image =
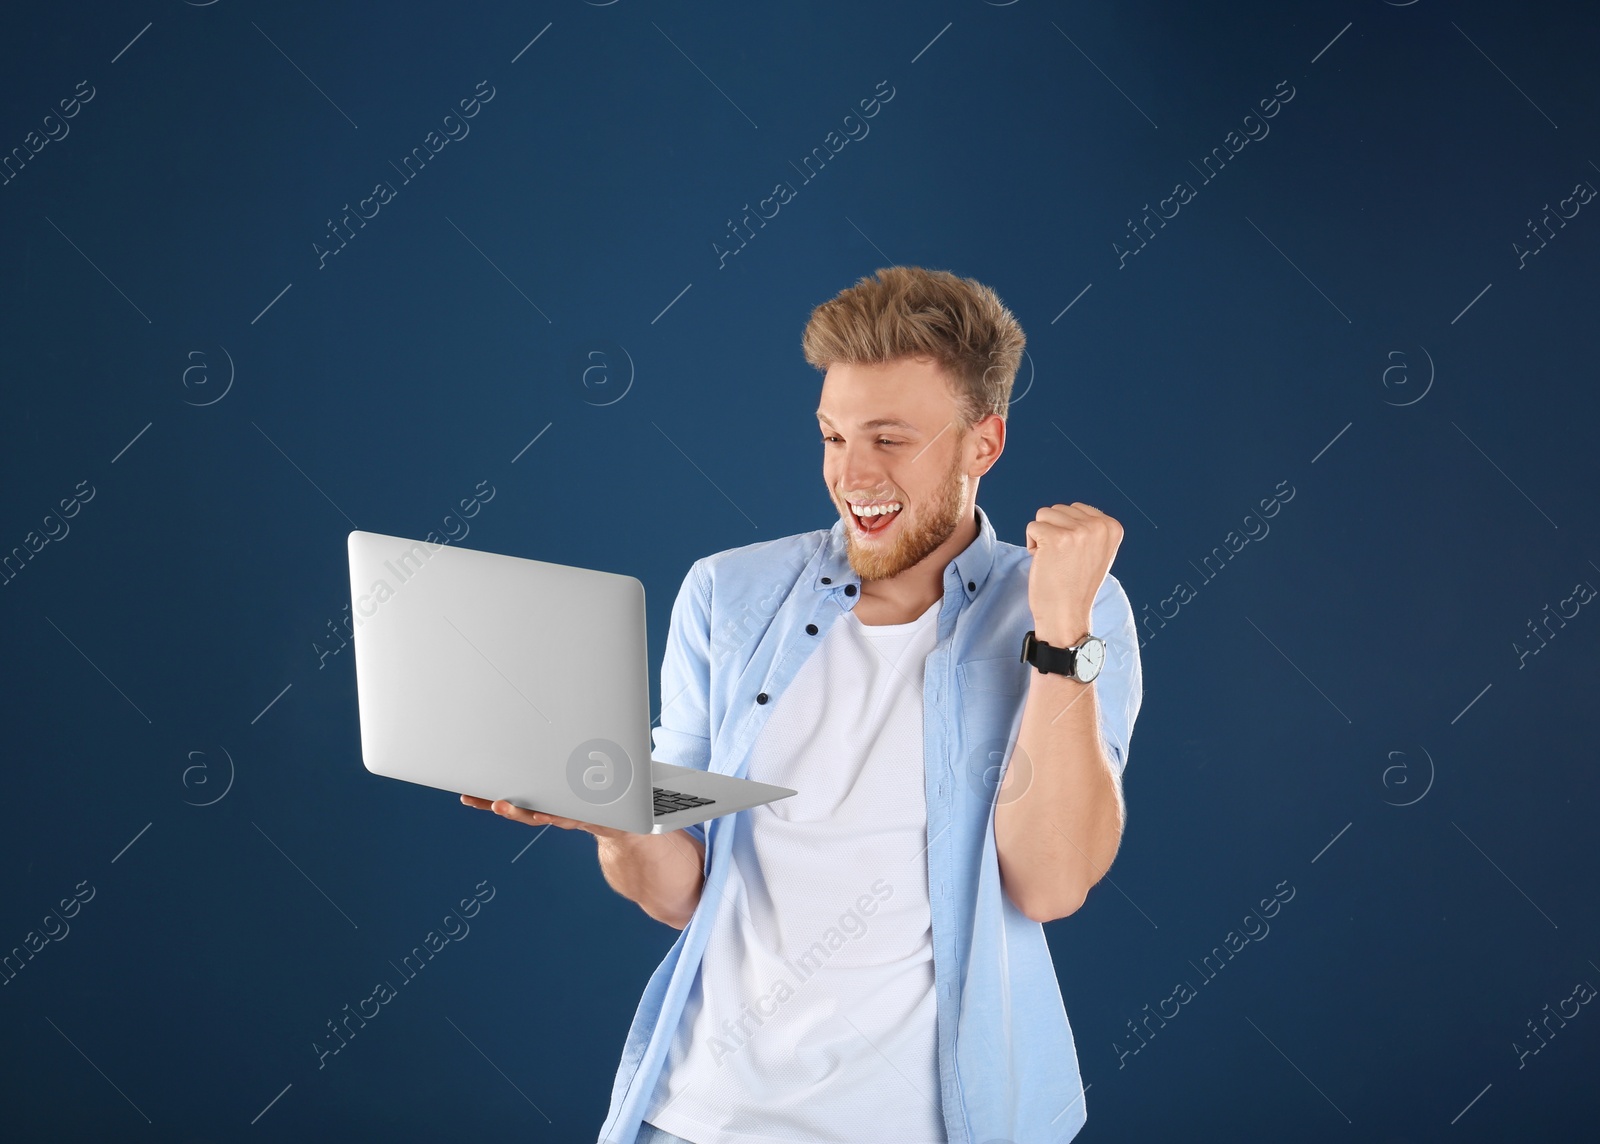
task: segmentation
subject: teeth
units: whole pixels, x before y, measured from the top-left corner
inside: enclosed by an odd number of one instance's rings
[[[862,506],[851,505],[852,509],[858,516],[867,517],[882,515],[899,509],[903,506],[896,501],[888,504],[862,507]]]

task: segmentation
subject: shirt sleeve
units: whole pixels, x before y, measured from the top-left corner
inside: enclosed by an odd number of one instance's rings
[[[673,606],[660,674],[661,708],[658,727],[652,731],[652,758],[669,764],[708,770],[710,758],[710,601],[709,578],[701,561],[696,561],[683,581]],[[683,829],[704,845],[704,823],[695,823]]]
[[[1119,581],[1109,574],[1092,608],[1093,633],[1107,642],[1106,661],[1095,683],[1101,735],[1113,766],[1120,777],[1126,765],[1130,737],[1142,702],[1142,673],[1135,617],[1128,598]]]

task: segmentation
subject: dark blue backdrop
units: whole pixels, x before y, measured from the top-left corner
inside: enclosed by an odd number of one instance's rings
[[[812,414],[820,381],[798,352],[809,309],[881,265],[946,268],[993,285],[1030,336],[1003,457],[979,497],[1011,543],[1042,504],[1084,499],[1125,523],[1115,569],[1143,622],[1146,695],[1125,778],[1129,825],[1117,863],[1080,912],[1047,927],[1088,1090],[1084,1139],[1592,1140],[1600,1040],[1593,694],[1600,634],[1594,319],[1600,222],[1594,5],[1349,1],[1303,4],[671,4],[293,5],[164,2],[14,8],[0,18],[0,313],[4,314],[0,623],[6,692],[0,1065],[7,1131],[26,1139],[594,1139],[638,992],[675,935],[603,885],[588,835],[541,834],[362,769],[351,651],[344,647],[345,537],[352,526],[628,573],[647,584],[655,677],[673,593],[697,556],[831,523]],[[465,897],[481,904],[425,971],[320,1068],[314,1045]],[[1284,883],[1295,892],[1265,926],[1244,916]],[[1237,952],[1209,982],[1200,960],[1231,941]]]

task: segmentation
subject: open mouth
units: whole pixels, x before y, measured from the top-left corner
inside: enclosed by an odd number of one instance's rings
[[[897,504],[888,512],[879,510],[863,515],[852,505],[851,514],[860,533],[869,536],[876,536],[888,530],[903,510],[903,505]]]

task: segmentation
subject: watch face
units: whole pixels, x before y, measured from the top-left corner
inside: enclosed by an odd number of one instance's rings
[[[1077,656],[1076,675],[1079,680],[1086,683],[1094,680],[1103,668],[1106,652],[1106,643],[1097,637],[1090,637],[1081,647]]]

